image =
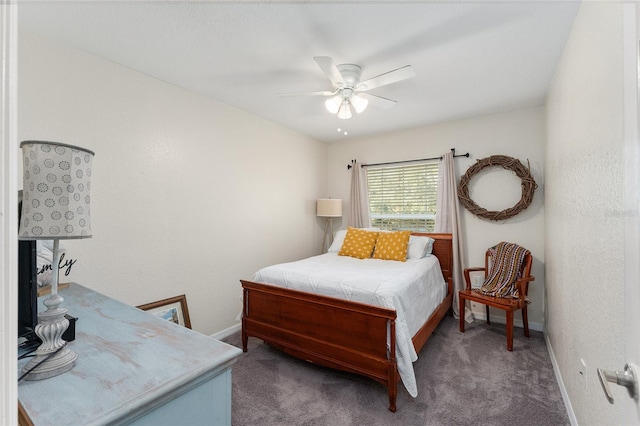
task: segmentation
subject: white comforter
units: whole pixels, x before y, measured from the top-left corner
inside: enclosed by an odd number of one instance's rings
[[[429,256],[419,259],[409,259],[405,262],[371,259],[357,259],[332,253],[328,253],[294,262],[270,266],[262,269],[255,274],[254,281],[389,308],[397,312],[396,329],[396,350],[398,370],[404,385],[411,396],[417,396],[417,387],[412,363],[418,359],[411,339],[446,296],[446,286],[437,257]]]

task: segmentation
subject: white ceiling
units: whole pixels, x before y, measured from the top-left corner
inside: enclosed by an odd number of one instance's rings
[[[56,39],[130,68],[192,91],[197,92],[327,142],[391,131],[542,104],[579,6],[578,2],[560,1],[354,1],[266,1],[52,1],[19,2],[19,21],[21,28]],[[414,78],[372,90],[373,94],[396,100],[398,104],[387,110],[370,105],[363,113],[348,120],[341,120],[325,111],[322,97],[278,97],[278,93],[331,90],[331,84],[314,61],[313,56],[330,56],[338,63],[353,63],[363,67],[362,78],[367,79],[405,65],[412,65],[418,75]],[[349,132],[348,136],[337,132],[338,127]]]

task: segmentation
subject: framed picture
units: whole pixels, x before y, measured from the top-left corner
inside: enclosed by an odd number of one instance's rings
[[[187,306],[186,295],[181,295],[138,306],[138,308],[149,312],[159,317],[185,327],[191,328],[191,325]]]

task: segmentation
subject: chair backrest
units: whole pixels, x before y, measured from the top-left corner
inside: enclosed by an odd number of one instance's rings
[[[521,265],[519,276],[522,277],[531,277],[531,271],[533,258],[530,252],[525,255],[525,256]],[[490,270],[491,264],[491,258],[490,249],[487,249],[485,256],[485,280],[488,275]],[[528,284],[525,287],[525,297],[528,292]]]

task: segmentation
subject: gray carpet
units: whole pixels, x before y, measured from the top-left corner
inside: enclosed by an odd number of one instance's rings
[[[276,425],[356,425],[379,426],[402,425],[570,425],[542,333],[532,331],[528,340],[519,328],[514,329],[514,351],[507,352],[504,325],[498,324],[489,326],[480,321],[468,325],[465,333],[459,333],[457,321],[447,315],[421,352],[414,365],[419,394],[414,400],[399,383],[397,413],[389,412],[386,388],[373,380],[300,361],[264,344],[260,339],[250,338],[248,352],[241,355],[233,368],[232,418],[234,426],[251,425],[267,426]],[[236,333],[224,340],[241,348],[240,333]]]

